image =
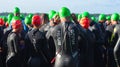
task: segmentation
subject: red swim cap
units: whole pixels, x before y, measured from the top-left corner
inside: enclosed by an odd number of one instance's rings
[[[12,28],[15,29],[19,29],[22,25],[21,21],[19,20],[14,20],[12,23]]]
[[[3,26],[5,22],[4,21],[1,17],[0,19],[0,25]]]
[[[89,25],[90,27],[90,22],[89,18],[84,17],[84,19],[83,17],[80,21],[80,24],[83,28],[88,29]]]
[[[42,21],[41,23],[41,19],[39,15],[34,15],[32,18],[32,25],[38,26],[41,25]]]

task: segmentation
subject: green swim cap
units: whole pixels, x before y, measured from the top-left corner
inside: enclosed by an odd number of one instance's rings
[[[9,14],[8,14],[7,18],[9,19],[13,19],[12,18],[14,15],[11,13]]]
[[[96,19],[93,15],[91,18],[92,21],[96,21]]]
[[[114,13],[113,15],[112,13],[111,20],[118,21],[119,19],[119,14],[118,13]]]
[[[29,14],[28,17],[31,18],[33,17],[33,14]]]
[[[107,16],[106,19],[106,20],[110,21],[111,20],[111,16]]]
[[[80,20],[82,18],[82,14],[79,14],[78,16],[78,20]]]
[[[14,15],[12,14],[14,13],[9,13],[11,14],[8,14],[7,18],[9,19],[7,21],[9,25]]]
[[[52,10],[49,12],[49,19],[50,21],[53,17],[55,13],[56,15],[56,11]]]
[[[26,16],[24,21],[26,25],[27,25],[31,24],[31,20],[30,17],[27,16],[27,18]]]
[[[20,18],[24,19],[26,17],[22,14],[20,14]]]
[[[12,21],[17,20],[21,20],[20,17],[16,16],[15,15],[12,19]]]
[[[100,14],[99,17],[99,21],[104,20],[106,20],[106,18],[105,14]]]
[[[17,7],[14,8],[14,13],[20,13],[20,9]]]
[[[6,16],[2,16],[1,18],[5,21],[3,22],[7,22],[7,20],[8,20]]]
[[[89,12],[83,12],[82,15],[82,19],[84,17],[88,17],[89,19],[90,15]]]
[[[56,12],[53,17],[54,18],[57,14],[59,17],[59,12]]]
[[[62,7],[59,12],[60,18],[63,18],[71,16],[71,14],[70,10],[66,7]]]

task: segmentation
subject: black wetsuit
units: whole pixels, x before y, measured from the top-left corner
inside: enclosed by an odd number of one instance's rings
[[[26,55],[27,57],[26,53],[27,55],[26,51],[26,47],[24,37],[25,37],[24,33],[20,33],[10,32],[7,39],[7,45],[8,49],[7,54],[6,63],[7,67],[24,67],[24,66],[26,62],[27,58]]]
[[[0,52],[1,50],[0,55],[0,67],[5,67],[5,52],[2,41],[4,35],[3,30],[4,32],[4,27],[2,26],[0,26]]]
[[[30,27],[26,26],[27,30],[26,29],[26,33],[32,30],[32,27],[28,26]]]
[[[80,54],[79,59],[80,60],[79,65],[81,67],[93,67],[94,65],[94,46],[95,40],[95,36],[88,28],[87,30],[82,28],[80,25],[80,24],[77,23],[75,24],[78,30],[79,30],[78,34],[79,32],[78,36],[79,34],[78,38],[79,50]]]
[[[99,25],[101,29],[103,34],[105,34],[106,25],[103,21],[103,23],[99,22]]]
[[[114,40],[112,41],[116,42],[117,39],[117,41],[116,45],[113,46],[115,46],[114,49],[114,56],[116,63],[116,65],[120,66],[120,62],[119,58],[120,54],[120,24],[117,24],[114,29],[115,30],[114,33]]]
[[[88,42],[87,51],[87,58],[86,56],[87,60],[87,67],[94,67],[95,63],[94,65],[94,55],[95,43],[95,36],[93,32],[88,29],[86,30]]]
[[[61,23],[53,28],[50,35],[53,40],[52,41],[54,42],[56,49],[56,57],[54,58],[56,58],[54,67],[76,67],[77,66],[78,58],[78,54],[79,56],[78,51],[78,32],[77,34],[78,30],[77,29],[72,22],[64,22],[62,23]]]
[[[107,25],[106,32],[105,38],[107,38],[105,40],[107,41],[105,42],[107,49],[107,63],[108,67],[116,67],[116,66],[113,53],[114,48],[116,43],[118,39],[118,35],[117,37],[115,33],[114,34],[114,29],[116,25],[109,25],[108,27]]]
[[[44,32],[45,35],[50,28],[51,28],[50,23],[48,23],[44,24],[42,27],[41,26],[39,30],[43,32]]]
[[[54,29],[54,26],[53,26],[51,27],[50,27],[48,31],[46,33],[46,37],[47,41],[50,54],[50,61],[52,61],[52,60],[55,56],[55,50],[56,52],[55,45],[54,41],[52,37],[52,33]],[[50,62],[53,64],[54,66],[54,62]]]
[[[114,59],[115,57],[116,65],[119,67],[120,66],[120,36],[117,42],[115,47],[114,48]]]
[[[47,43],[46,45],[46,40],[44,34],[40,31],[38,30],[40,29],[35,29],[33,28],[32,30],[27,33],[26,38],[26,44],[28,45],[28,49],[29,53],[28,51],[30,57],[28,62],[28,66],[31,67],[50,67],[51,66],[49,61],[49,57],[48,54],[49,56],[48,50]]]
[[[120,24],[117,24],[115,27],[116,31],[115,32],[115,37],[118,39],[120,36]]]
[[[95,36],[95,40],[94,51],[94,60],[95,64],[94,62],[95,66],[96,67],[105,67],[104,57],[103,56],[105,53],[104,54],[105,50],[103,47],[104,43],[104,39],[103,34],[101,28],[99,24],[95,22],[91,22],[90,25],[89,29],[93,32]],[[104,29],[103,28],[103,30],[104,30]]]

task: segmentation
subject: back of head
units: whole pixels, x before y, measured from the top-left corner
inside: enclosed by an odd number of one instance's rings
[[[79,14],[77,18],[79,20],[81,20],[82,16],[82,14]]]
[[[49,13],[49,20],[53,19],[53,17],[56,12],[57,11],[51,10]]]
[[[40,26],[42,22],[41,23],[41,19],[39,15],[34,15],[32,18],[32,25],[38,27]]]
[[[66,7],[62,7],[59,12],[59,13],[60,18],[70,17],[71,15],[71,14],[70,10]]]
[[[92,21],[96,22],[96,19],[93,15],[91,18]]]
[[[48,23],[49,21],[48,15],[46,14],[41,14],[42,24]]]
[[[86,17],[89,18],[90,16],[89,12],[83,12],[82,14],[82,18]]]
[[[100,23],[102,21],[103,23],[106,19],[106,18],[105,14],[101,14],[100,13],[99,18]]]
[[[14,16],[19,16],[20,14],[20,9],[17,7],[15,7],[14,10]]]
[[[12,23],[12,29],[20,29],[22,25],[21,21],[19,20],[13,20]]]
[[[89,18],[85,17],[84,17],[80,20],[80,24],[83,28],[88,29],[89,25],[90,27],[90,22]]]
[[[3,19],[1,17],[0,19],[0,26],[3,26],[5,23]]]
[[[106,19],[107,20],[111,21],[109,20],[111,20],[111,16],[107,16]]]
[[[31,23],[31,18],[27,16],[27,18],[26,16],[24,21],[26,25],[30,25]]]
[[[113,15],[112,13],[111,20],[118,21],[119,19],[119,14],[118,13],[114,13]]]

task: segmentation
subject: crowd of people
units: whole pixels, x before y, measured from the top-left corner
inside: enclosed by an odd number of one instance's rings
[[[3,17],[0,17],[0,67],[120,67],[120,37],[119,39],[120,33],[120,26],[119,22],[120,20],[120,16],[117,12],[111,15],[100,14],[97,18],[89,13],[90,12],[84,12],[80,14],[71,13],[71,11],[66,7],[62,7],[58,12],[54,10],[50,10],[48,15],[44,13],[42,14],[29,14],[26,16],[22,15],[18,7],[14,7],[13,13],[8,14],[7,18]]]

